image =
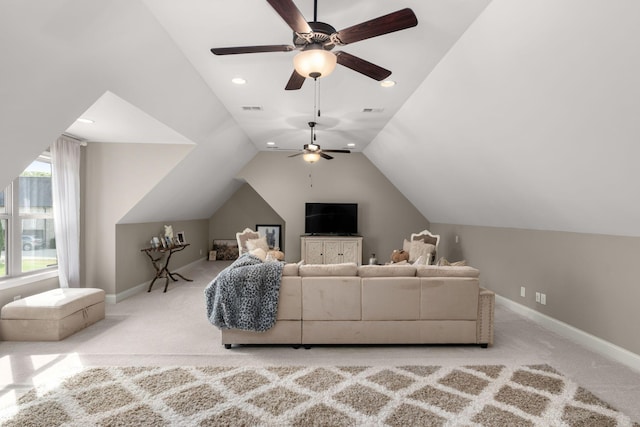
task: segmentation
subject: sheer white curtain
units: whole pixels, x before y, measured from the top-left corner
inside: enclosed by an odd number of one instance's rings
[[[80,287],[80,156],[80,142],[64,136],[60,136],[51,147],[51,155],[53,172],[52,185],[55,233],[60,286],[65,288],[70,287]]]

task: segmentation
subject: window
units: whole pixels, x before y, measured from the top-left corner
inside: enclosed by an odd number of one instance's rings
[[[52,169],[50,159],[47,151],[36,160],[17,178],[5,189],[0,194],[0,278],[14,277],[57,266],[52,198]]]

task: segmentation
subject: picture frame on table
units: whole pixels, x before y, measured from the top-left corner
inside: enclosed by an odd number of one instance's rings
[[[281,235],[281,224],[256,224],[256,232],[262,237],[266,237],[267,243],[270,249],[274,249],[279,250],[282,248]]]
[[[177,232],[176,235],[177,244],[182,245],[186,244],[186,240],[184,231],[179,231],[181,232]]]

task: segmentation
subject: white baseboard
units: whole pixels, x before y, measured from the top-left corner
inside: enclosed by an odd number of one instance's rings
[[[605,357],[612,359],[633,369],[640,372],[640,356],[630,351],[581,330],[568,324],[496,294],[496,303],[501,305],[533,321],[541,326],[577,343]]]
[[[105,302],[108,304],[114,304],[132,296],[145,291],[148,287],[152,280],[150,280],[116,294],[107,294],[105,297]],[[184,266],[177,268],[176,270],[172,270],[172,272],[177,272],[179,273],[204,260],[207,258],[201,258]]]

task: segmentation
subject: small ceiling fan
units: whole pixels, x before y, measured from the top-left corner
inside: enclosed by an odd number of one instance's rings
[[[304,160],[309,163],[313,163],[321,158],[321,157],[325,159],[330,160],[334,158],[334,157],[325,153],[341,153],[348,154],[352,152],[346,149],[336,150],[322,150],[320,146],[314,142],[316,141],[315,127],[317,123],[313,121],[307,123],[311,130],[311,143],[303,145],[303,150],[295,154],[288,156],[289,157],[293,157],[297,156],[302,155]]]
[[[301,50],[294,59],[294,70],[285,88],[287,90],[299,90],[307,77],[315,79],[326,76],[332,72],[337,63],[378,81],[384,80],[390,75],[391,71],[343,51],[330,52],[334,47],[345,45],[412,27],[417,25],[417,18],[411,9],[407,8],[337,31],[334,27],[326,23],[317,21],[317,0],[314,0],[314,20],[307,22],[292,0],[266,0],[276,12],[280,15],[293,31],[293,45],[269,45],[234,47],[212,48],[211,52],[216,55],[224,55],[269,52],[289,52],[295,50]]]

